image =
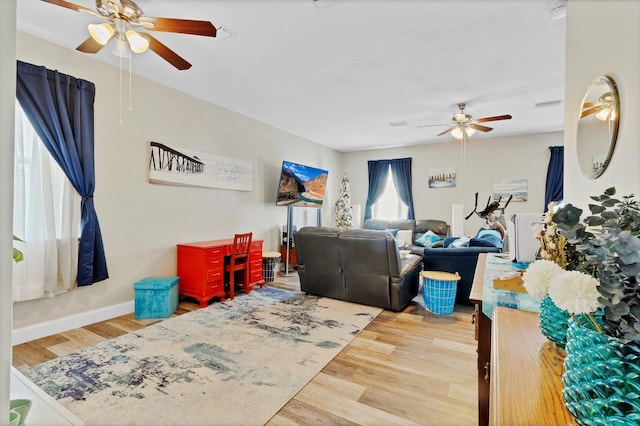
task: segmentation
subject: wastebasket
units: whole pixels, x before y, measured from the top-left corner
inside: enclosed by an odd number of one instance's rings
[[[266,282],[273,282],[275,279],[275,270],[277,266],[280,261],[281,256],[279,252],[271,251],[269,252],[263,252],[263,276]]]
[[[424,301],[427,309],[433,313],[443,315],[449,315],[453,313],[458,282],[461,278],[456,271],[455,274],[447,272],[437,271],[423,271],[420,274],[423,279],[423,284],[422,288]]]

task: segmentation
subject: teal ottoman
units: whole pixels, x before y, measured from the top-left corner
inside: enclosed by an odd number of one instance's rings
[[[134,283],[135,301],[135,310],[134,317],[137,319],[160,318],[167,318],[177,309],[178,303],[178,289],[179,277],[149,277]]]

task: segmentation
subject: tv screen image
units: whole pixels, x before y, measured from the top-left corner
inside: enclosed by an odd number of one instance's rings
[[[276,205],[303,207],[314,207],[321,208],[325,193],[328,174],[328,171],[294,163],[283,161],[277,196]]]

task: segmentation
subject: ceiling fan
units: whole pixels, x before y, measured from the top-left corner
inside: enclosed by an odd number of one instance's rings
[[[592,114],[596,114],[596,118],[602,121],[609,120],[613,121],[615,118],[616,109],[614,105],[613,96],[611,92],[609,91],[600,96],[597,101],[587,102],[583,102],[582,106],[582,110],[580,115],[580,119],[584,118]]]
[[[476,131],[487,132],[493,130],[493,128],[479,124],[480,123],[511,119],[512,115],[503,115],[480,118],[472,121],[472,116],[464,112],[466,105],[465,103],[459,103],[458,106],[460,112],[453,115],[452,120],[453,126],[452,126],[436,135],[439,136],[449,133],[456,139],[460,140],[467,137],[471,137]],[[436,125],[416,126],[419,127],[428,127],[445,125],[447,124],[440,124]]]
[[[90,36],[75,49],[79,51],[92,54],[99,52],[113,38],[117,40],[116,54],[128,57],[129,51],[136,53],[141,53],[149,49],[180,70],[190,69],[191,64],[164,44],[147,32],[138,32],[139,29],[214,37],[216,36],[216,28],[211,22],[207,21],[153,17],[145,16],[140,7],[132,0],[96,0],[96,10],[63,0],[42,0],[42,1],[97,17],[106,21],[99,24],[92,24],[88,26]]]

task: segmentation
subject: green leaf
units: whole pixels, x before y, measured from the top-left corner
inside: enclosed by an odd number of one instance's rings
[[[612,196],[616,194],[616,190],[615,187],[612,187],[608,188],[603,192],[607,195]]]
[[[612,207],[616,205],[621,203],[620,200],[615,199],[611,198],[607,198],[609,199],[603,200],[602,204],[607,207]]]
[[[586,218],[585,221],[589,226],[598,226],[603,224],[604,222],[605,224],[605,219],[601,217],[597,216],[590,216]]]
[[[607,210],[603,207],[604,206],[593,204],[589,204],[589,206],[588,206],[592,214],[598,214],[603,212]]]
[[[24,258],[23,253],[19,250],[15,248],[13,248],[13,259],[16,263],[24,260]]]

